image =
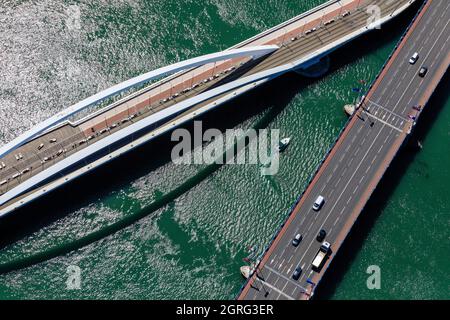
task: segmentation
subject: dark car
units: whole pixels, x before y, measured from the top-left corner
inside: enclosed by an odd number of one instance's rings
[[[304,237],[300,234],[297,234],[293,240],[292,241],[292,245],[296,247],[299,245],[303,238]]]
[[[326,231],[322,229],[321,229],[317,236],[317,238],[316,238],[318,242],[323,242],[326,236]]]
[[[427,74],[428,70],[428,68],[424,67],[422,67],[419,72],[419,76],[423,78]]]
[[[292,276],[292,277],[294,280],[298,280],[300,278],[302,271],[302,269],[299,265],[295,270]]]

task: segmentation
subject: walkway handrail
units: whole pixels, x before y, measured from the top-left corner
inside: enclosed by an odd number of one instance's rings
[[[32,177],[0,196],[0,206],[6,203],[12,199],[30,190],[36,185],[76,163],[116,142],[157,122],[178,113],[185,111],[193,106],[225,93],[266,78],[270,78],[290,71],[294,67],[291,63],[267,70],[242,78],[207,91],[169,107],[132,124],[125,128],[113,133],[106,137],[71,155]]]
[[[275,45],[267,45],[263,46],[247,47],[219,52],[198,57],[180,62],[146,73],[113,86],[81,101],[69,107],[48,119],[42,122],[0,148],[0,158],[21,146],[51,127],[65,120],[71,116],[89,107],[99,103],[110,97],[118,94],[129,89],[143,84],[153,80],[159,78],[187,69],[219,61],[236,58],[253,56],[255,58],[263,56],[273,52],[280,48]]]

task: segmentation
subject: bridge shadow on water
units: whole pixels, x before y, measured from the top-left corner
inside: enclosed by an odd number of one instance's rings
[[[171,133],[167,133],[141,146],[58,189],[12,213],[0,220],[0,249],[5,247],[68,215],[73,212],[103,199],[114,191],[122,189],[130,185],[133,181],[154,171],[171,161],[171,151],[177,142],[171,142]],[[236,127],[257,115],[265,112],[262,118],[251,126],[256,129],[264,128],[279,114],[298,92],[300,87],[305,87],[314,80],[300,79],[296,74],[292,73],[263,85],[258,88],[223,105],[216,110],[194,120],[202,122],[202,126],[204,131],[210,128],[217,128],[223,132],[227,129]],[[221,166],[211,165],[186,181],[182,188],[177,190],[176,195],[178,196],[187,191]],[[158,206],[150,206],[141,210],[145,215],[160,208],[176,198],[173,193],[167,201],[161,201]],[[193,121],[180,127],[186,129],[193,135]]]
[[[21,239],[92,203],[103,199],[114,191],[127,187],[135,180],[152,172],[171,161],[170,154],[175,143],[170,140],[171,133],[168,133],[126,154],[35,201],[0,220],[0,249],[12,244]],[[264,128],[288,105],[292,98],[319,80],[305,78],[293,73],[289,73],[223,105],[216,110],[196,119],[203,122],[203,129],[216,128],[222,131],[239,125],[264,111],[265,115],[253,127]],[[44,252],[22,262],[8,266],[0,271],[5,272],[38,263],[80,248],[107,236],[129,225],[166,205],[196,185],[221,166],[211,165],[164,195],[160,201],[156,201],[136,214],[130,214],[113,226],[104,228],[91,234],[79,241],[60,245],[53,249],[43,248]],[[328,73],[332,73],[356,61],[359,57],[372,53],[381,46],[387,45],[399,38],[402,32],[415,14],[416,10],[412,8],[405,14],[384,26],[382,30],[369,33],[339,49],[330,55],[332,64]],[[340,256],[349,257],[345,245],[333,264],[340,268]],[[333,286],[326,284],[328,276],[324,280],[324,287],[328,287],[330,291],[322,291],[325,297],[333,292]],[[358,226],[358,234],[367,234],[370,226],[362,226],[363,232]],[[193,122],[181,126],[193,133]],[[386,57],[380,57],[381,62]],[[415,132],[420,132],[419,127]],[[421,119],[421,123],[427,122]]]

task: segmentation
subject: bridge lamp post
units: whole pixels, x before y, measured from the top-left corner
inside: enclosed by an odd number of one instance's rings
[[[270,292],[268,291],[264,285],[265,280],[264,275],[263,276],[262,273],[262,269],[258,268],[255,271],[255,276],[260,280],[262,288],[263,288],[264,292],[265,292],[264,296],[266,299]],[[262,277],[259,276],[261,273]]]
[[[365,109],[365,103],[366,103],[364,99],[361,103],[361,108],[363,111],[364,112],[368,114],[370,114],[370,112],[369,111]],[[372,128],[375,123],[371,118],[371,122],[370,126],[371,126]],[[368,119],[370,119],[370,118],[371,117],[367,116]]]
[[[283,28],[284,34],[282,40],[282,46],[286,45],[285,44],[285,40],[286,34],[287,32],[285,28]]]
[[[398,8],[400,4],[400,1],[398,1],[397,4],[392,12],[391,11],[390,17],[392,17],[395,12]]]

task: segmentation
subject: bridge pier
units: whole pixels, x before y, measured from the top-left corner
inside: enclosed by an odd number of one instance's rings
[[[327,55],[313,61],[306,66],[302,65],[302,66],[294,70],[294,72],[295,72],[302,76],[309,78],[318,78],[323,76],[329,71],[331,62],[329,56]]]

